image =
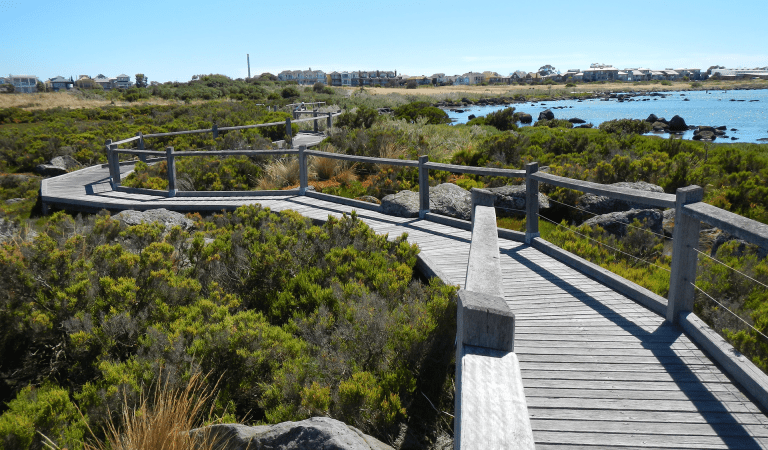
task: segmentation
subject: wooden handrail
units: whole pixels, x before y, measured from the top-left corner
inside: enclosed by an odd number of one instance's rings
[[[424,165],[428,169],[471,174],[489,176],[502,176],[514,178],[517,177],[525,177],[525,170],[506,169],[483,167],[477,167],[428,162]]]
[[[307,150],[305,154],[320,157],[324,157],[334,159],[363,162],[386,165],[394,165],[412,167],[418,167],[419,165],[418,161],[386,158],[369,157],[353,155],[350,155],[312,150]]]
[[[675,208],[675,195],[663,193],[640,191],[634,189],[624,188],[562,177],[542,172],[537,172],[531,176],[538,181],[587,193],[590,193],[607,197],[659,207],[666,208]]]

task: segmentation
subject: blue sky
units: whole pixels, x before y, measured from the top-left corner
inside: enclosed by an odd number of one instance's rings
[[[490,70],[506,75],[517,69],[532,71],[548,63],[561,70],[586,68],[592,63],[612,64],[617,67],[688,68],[768,66],[768,32],[763,22],[768,15],[768,3],[763,0],[744,0],[731,4],[706,0],[650,2],[519,1],[337,1],[271,0],[215,2],[165,0],[91,1],[66,2],[0,0],[0,28],[4,39],[0,49],[0,75],[29,74],[45,79],[55,76],[110,75],[143,73],[152,81],[187,81],[195,74],[220,73],[234,78],[247,76],[246,54],[250,54],[252,74],[311,68],[325,70],[393,70],[410,75],[452,74]]]

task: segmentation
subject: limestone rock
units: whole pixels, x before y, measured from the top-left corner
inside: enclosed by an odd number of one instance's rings
[[[402,217],[418,217],[420,205],[419,194],[409,190],[405,190],[397,193],[385,196],[381,201],[381,210],[384,214]]]
[[[215,448],[222,450],[244,450],[248,449],[279,450],[307,450],[312,449],[335,450],[393,450],[391,447],[372,437],[364,434],[359,430],[334,419],[323,417],[315,417],[298,422],[284,422],[276,425],[248,426],[237,424],[220,424],[189,431],[194,436],[201,436],[207,431],[216,444]]]
[[[519,216],[525,214],[526,206],[526,185],[507,185],[499,187],[486,189],[496,194],[495,205],[497,209],[497,215],[501,217],[508,216]],[[550,205],[548,196],[540,192],[538,195],[539,206],[539,210],[548,209]]]
[[[599,225],[608,232],[621,238],[627,234],[627,225],[632,223],[636,219],[643,223],[645,227],[658,234],[662,234],[662,226],[663,216],[660,210],[654,209],[633,209],[629,211],[617,212],[596,216],[583,223],[583,225],[587,225],[592,226]]]
[[[653,206],[636,203],[632,203],[617,199],[613,199],[603,196],[592,194],[585,194],[578,199],[577,206],[594,214],[605,214],[613,212],[626,211],[633,209],[646,209],[653,208]],[[611,184],[611,186],[632,189],[649,192],[663,193],[665,191],[660,186],[645,182],[620,182]]]
[[[137,225],[143,222],[149,223],[158,222],[162,223],[167,230],[177,225],[186,230],[193,227],[194,223],[183,214],[162,208],[159,209],[153,209],[145,211],[125,210],[115,215],[114,218],[119,220],[129,226]]]
[[[471,196],[470,192],[455,184],[449,183],[445,183],[430,188],[430,212],[457,218],[464,220],[471,220]]]
[[[61,167],[69,171],[81,167],[80,163],[72,157],[68,155],[62,155],[51,159],[50,164],[59,167]]]

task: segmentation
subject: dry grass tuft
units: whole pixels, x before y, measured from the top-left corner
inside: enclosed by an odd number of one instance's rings
[[[276,189],[281,189],[288,186],[299,184],[300,172],[300,168],[298,158],[294,157],[292,158],[279,159],[269,162],[264,168],[264,174],[258,184],[259,189],[267,190]],[[312,160],[308,160],[308,179],[314,179],[317,175],[314,169],[314,165]]]
[[[125,400],[121,415],[122,427],[110,422],[105,430],[107,436],[105,442],[97,441],[95,445],[87,442],[84,446],[85,450],[211,450],[215,449],[214,440],[206,434],[197,433],[194,437],[188,433],[202,420],[205,406],[209,402],[213,408],[212,398],[215,387],[211,390],[206,389],[206,377],[199,374],[194,374],[185,388],[171,389],[167,383],[155,387],[149,396],[141,396],[139,408],[133,409]],[[208,410],[209,418],[213,410]]]

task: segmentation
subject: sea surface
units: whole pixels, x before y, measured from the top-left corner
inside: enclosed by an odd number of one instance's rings
[[[768,90],[711,90],[709,91],[678,91],[660,92],[664,97],[645,95],[632,97],[632,101],[619,102],[616,98],[605,101],[600,99],[551,101],[511,104],[517,111],[531,114],[535,122],[542,110],[551,109],[557,119],[581,118],[596,127],[602,122],[620,118],[645,119],[651,114],[669,120],[676,115],[681,116],[688,125],[727,126],[727,137],[717,137],[716,143],[733,142],[768,143]],[[505,106],[473,106],[464,108],[462,113],[446,110],[450,118],[457,124],[466,123],[469,115],[482,116],[494,111],[505,108]],[[688,131],[683,134],[683,139],[692,139],[694,131]]]

